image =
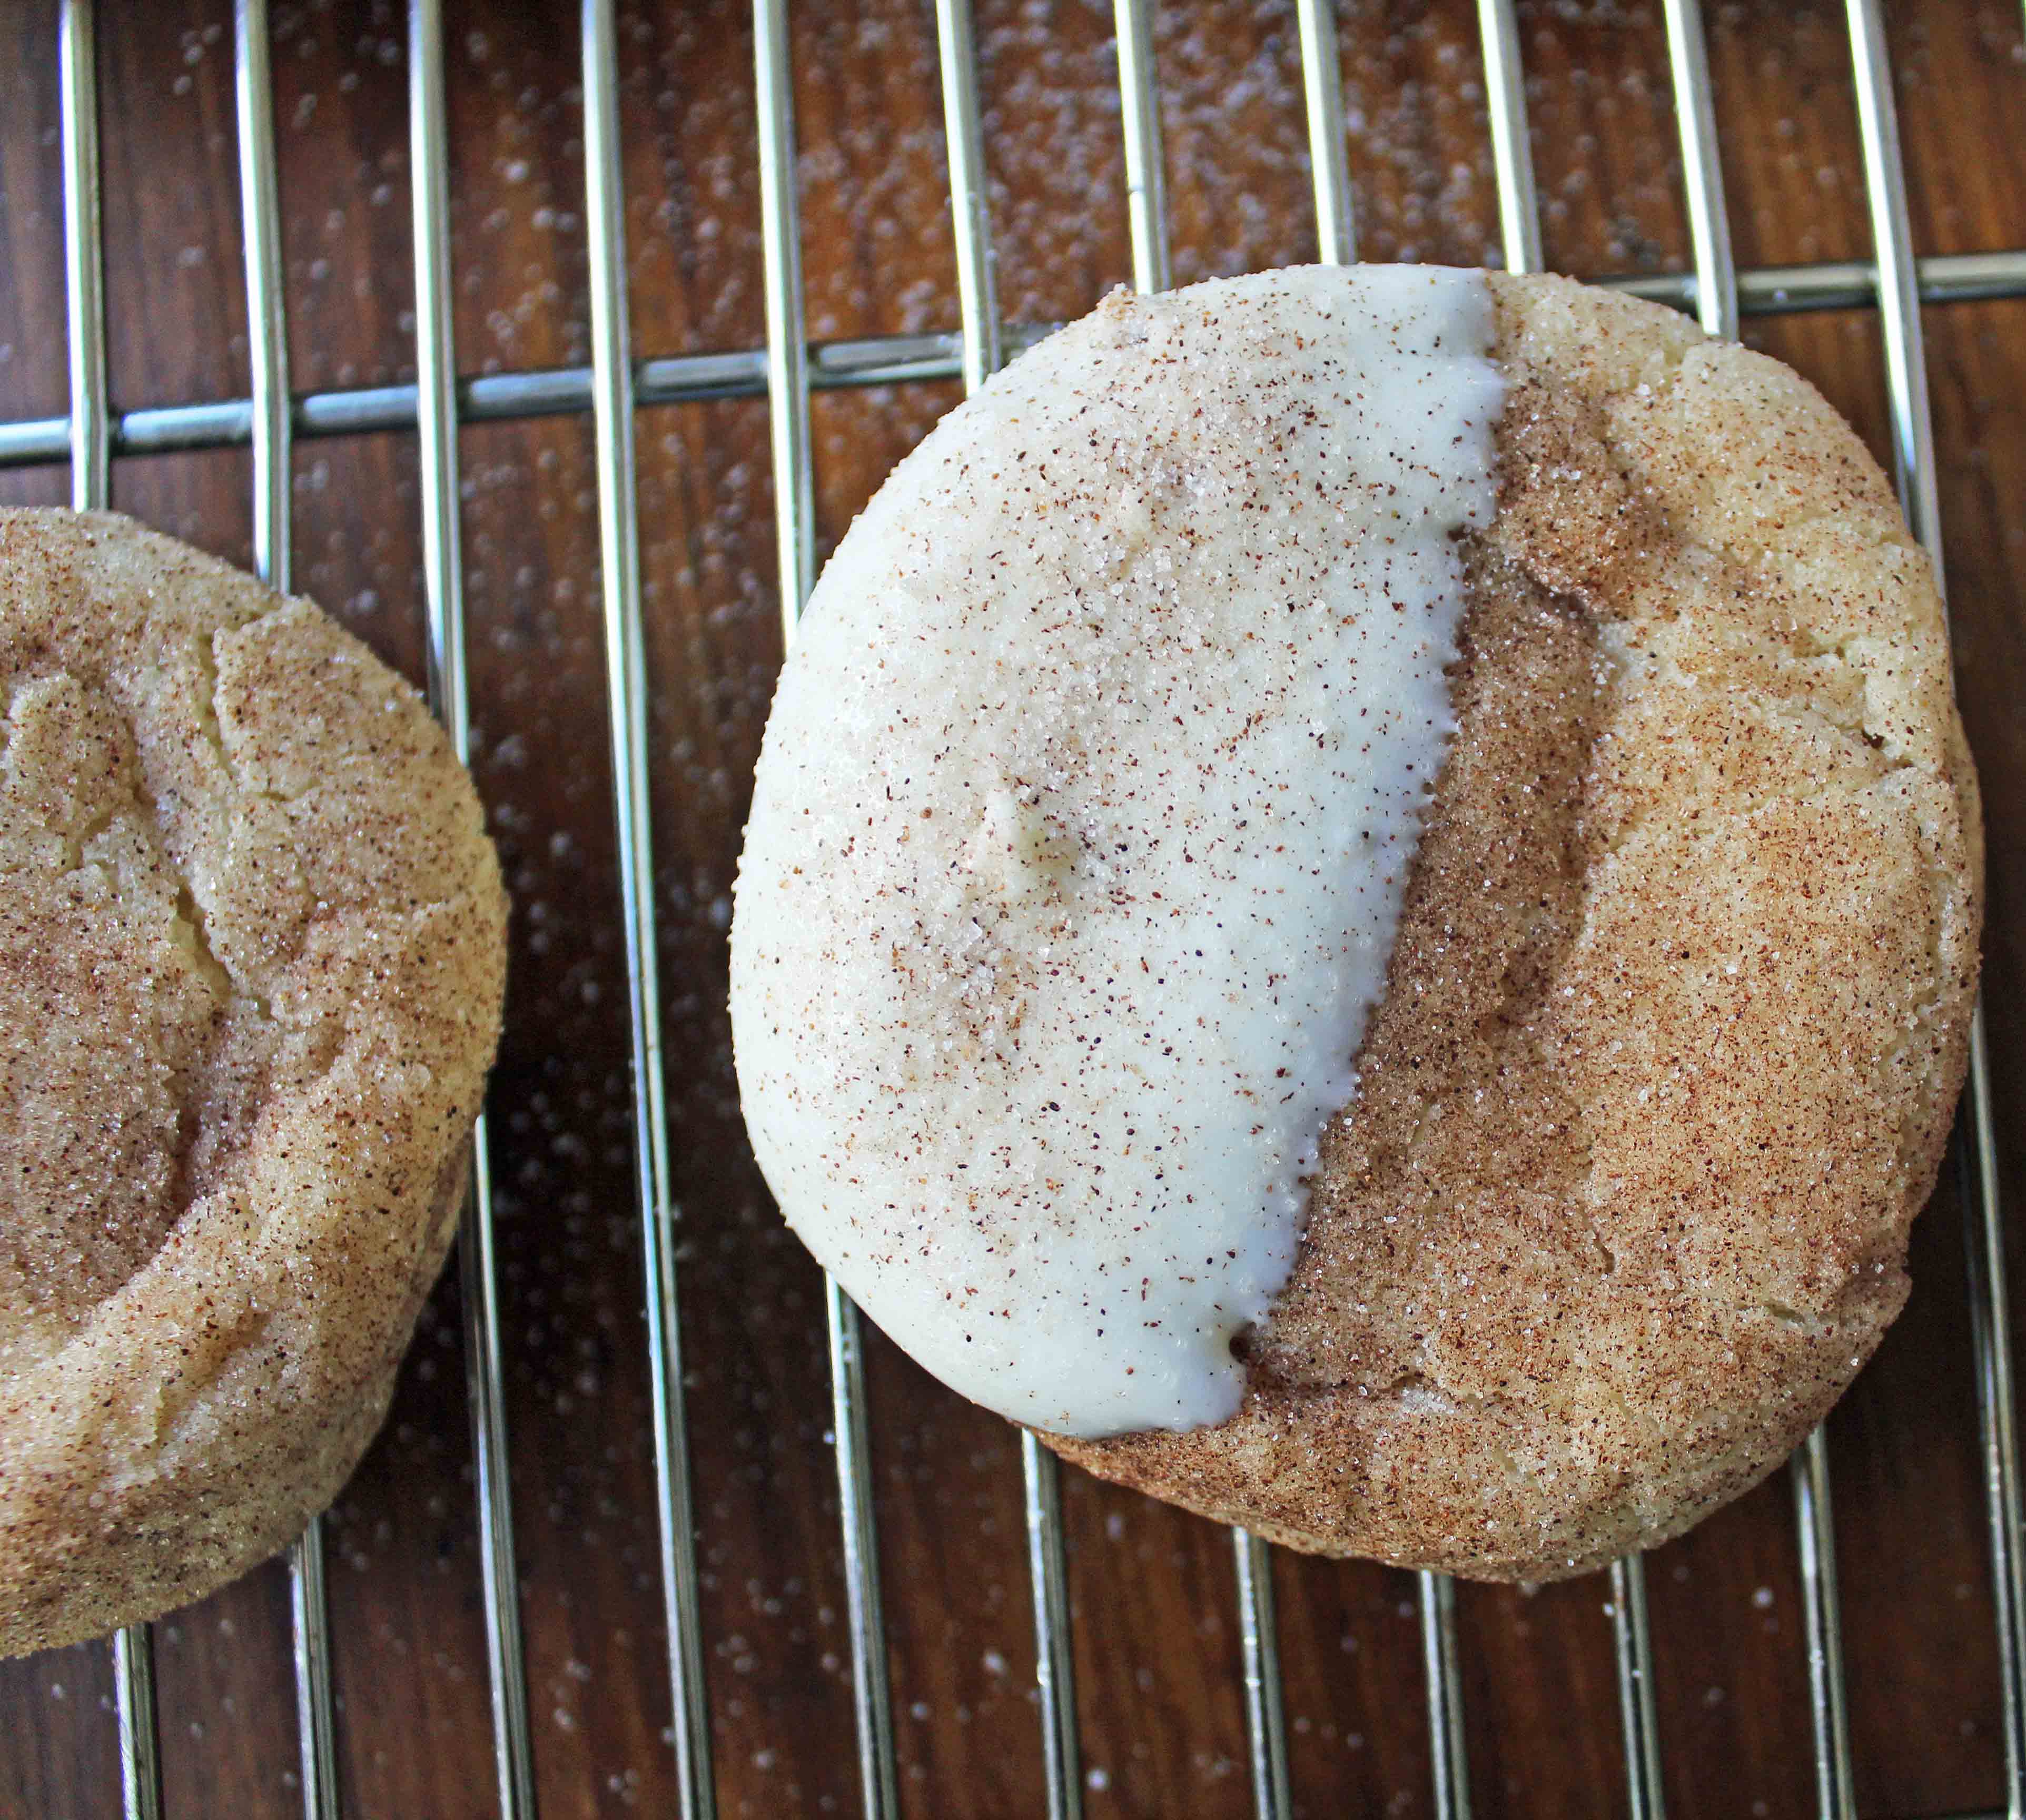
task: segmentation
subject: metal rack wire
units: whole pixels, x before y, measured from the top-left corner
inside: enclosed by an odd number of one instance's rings
[[[415,266],[417,382],[290,396],[287,374],[265,0],[235,0],[235,68],[252,395],[114,416],[106,397],[92,0],[64,0],[59,14],[62,158],[71,407],[66,417],[0,425],[0,466],[68,462],[79,507],[103,505],[113,455],[251,444],[260,573],[285,587],[289,579],[289,472],[292,438],[413,427],[419,430],[429,695],[462,757],[469,746],[455,431],[461,422],[588,411],[596,449],[608,691],[630,1013],[633,1143],[647,1297],[661,1565],[682,1814],[705,1820],[716,1809],[680,1364],[652,877],[646,702],[632,433],[643,407],[731,396],[768,399],[775,475],[775,530],[785,632],[794,625],[815,576],[809,399],[813,388],[961,376],[968,389],[1045,329],[998,321],[969,0],[936,0],[962,330],[811,347],[805,337],[786,0],[754,0],[767,344],[762,349],[635,362],[628,341],[613,0],[582,0],[581,32],[593,357],[590,366],[459,381],[451,326],[440,0],[410,0],[411,137]],[[1693,271],[1626,286],[1695,312],[1707,330],[1735,336],[1742,315],[1875,304],[1884,327],[1895,473],[1910,525],[1942,574],[1936,471],[1922,358],[1920,305],[1969,297],[2026,296],[2026,251],[1916,261],[1912,249],[1880,0],[1846,0],[1874,258],[1740,272],[1732,264],[1699,0],[1664,0]],[[1988,1062],[1980,1006],[1957,1162],[1967,1215],[1975,1353],[2004,1715],[2006,1812],[2026,1817],[2026,1567]],[[505,1820],[536,1811],[515,1569],[487,1140],[482,1120],[460,1248],[499,1807]],[[834,1282],[827,1286],[834,1411],[863,1812],[886,1820],[899,1811],[872,1495],[871,1431],[857,1311]],[[1826,1820],[1854,1814],[1826,1450],[1816,1434],[1796,1455],[1792,1475],[1814,1724],[1818,1807]],[[1050,1820],[1081,1814],[1080,1770],[1057,1469],[1052,1454],[1022,1438],[1037,1693]],[[1150,0],[1114,0],[1133,282],[1144,292],[1170,281]],[[1292,1811],[1273,1595],[1273,1557],[1265,1543],[1233,1531],[1255,1810],[1270,1820]],[[1505,263],[1537,270],[1542,260],[1512,0],[1478,4]],[[339,1808],[320,1526],[313,1523],[290,1556],[302,1795],[308,1820],[334,1820]],[[1350,190],[1332,0],[1297,0],[1321,256],[1354,257]],[[1644,1573],[1637,1557],[1615,1564],[1610,1597],[1628,1802],[1637,1820],[1665,1811]],[[1443,1820],[1472,1811],[1452,1584],[1419,1576],[1435,1810]],[[151,1643],[146,1626],[112,1642],[124,1810],[131,1820],[160,1813]]]

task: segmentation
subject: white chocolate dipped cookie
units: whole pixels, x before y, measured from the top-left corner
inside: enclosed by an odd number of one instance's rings
[[[768,725],[736,905],[731,988],[739,1075],[757,1155],[791,1224],[876,1321],[932,1370],[1098,1472],[1300,1546],[1496,1577],[1550,1578],[1674,1533],[1763,1474],[1829,1406],[1903,1301],[1906,1232],[1932,1184],[1961,1075],[1976,967],[1980,853],[1973,778],[1950,702],[1939,601],[1883,480],[1848,428],[1792,373],[1654,308],[1554,280],[1401,268],[1302,268],[1107,304],[1012,365],[904,462],[825,572]]]

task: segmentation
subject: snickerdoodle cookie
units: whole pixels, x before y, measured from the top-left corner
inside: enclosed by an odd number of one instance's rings
[[[499,1030],[506,901],[472,786],[414,691],[315,608],[115,514],[0,512],[0,658],[7,717],[0,757],[0,1653],[64,1644],[207,1593],[285,1542],[340,1487],[380,1423],[412,1324],[454,1231],[470,1128]]]
[[[1011,366],[905,461],[838,551],[786,669],[761,762],[734,924],[734,1033],[755,1148],[790,1222],[903,1347],[1092,1470],[1297,1546],[1496,1578],[1554,1578],[1673,1535],[1769,1471],[1834,1402],[1905,1300],[1907,1229],[1932,1187],[1962,1077],[1976,969],[1982,853],[1974,777],[1951,699],[1943,614],[1929,568],[1861,442],[1804,381],[1663,309],[1549,278],[1309,268],[1111,302]]]

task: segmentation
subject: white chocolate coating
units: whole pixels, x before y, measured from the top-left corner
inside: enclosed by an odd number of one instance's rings
[[[1452,728],[1445,680],[1464,602],[1456,534],[1493,514],[1492,432],[1502,400],[1488,291],[1475,274],[1418,267],[1311,268],[1210,282],[1149,300],[1118,297],[1021,359],[944,421],[886,483],[824,571],[781,680],[759,766],[732,926],[731,1004],[739,1081],[756,1154],[790,1225],[874,1320],[939,1378],[1007,1417],[1067,1435],[1195,1427],[1232,1414],[1243,1387],[1232,1340],[1264,1314],[1292,1266],[1320,1133],[1356,1092],[1351,1062],[1385,976],[1420,817]]]

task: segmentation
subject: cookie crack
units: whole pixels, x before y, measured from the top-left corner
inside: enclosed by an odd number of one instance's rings
[[[208,636],[198,636],[191,640],[192,654],[203,682],[196,698],[196,717],[198,731],[214,752],[222,767],[238,781],[238,771],[225,741],[217,705],[221,683],[215,643],[227,628],[214,628]]]
[[[285,809],[313,795],[318,787],[315,783],[295,793],[284,792],[252,783],[224,735],[219,702],[224,687],[217,656],[217,641],[229,632],[236,635],[252,631],[286,610],[292,602],[285,598],[279,604],[236,626],[215,628],[208,638],[193,640],[193,649],[204,683],[198,700],[198,725],[230,780],[236,800],[263,801]]]
[[[240,989],[229,968],[211,945],[205,911],[197,901],[187,879],[177,874],[179,882],[171,924],[171,938],[189,956],[215,1000],[222,1005],[238,994]],[[260,1004],[263,1014],[267,1008],[256,995],[248,995]]]

